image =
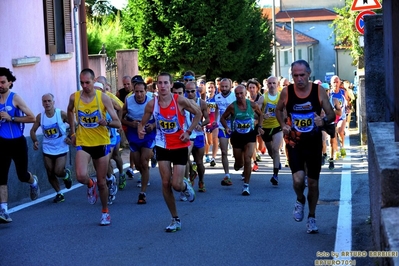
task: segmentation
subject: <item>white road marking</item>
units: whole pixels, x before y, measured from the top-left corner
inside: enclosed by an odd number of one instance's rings
[[[337,227],[335,244],[334,251],[339,254],[339,257],[333,259],[339,260],[346,259],[351,259],[348,257],[340,256],[342,251],[352,251],[352,202],[351,179],[351,172],[350,170],[351,166],[350,162],[352,157],[348,154],[343,160],[343,168],[341,177],[340,198],[340,202],[337,221]],[[349,134],[346,134],[345,139],[346,147],[350,147],[350,143]]]

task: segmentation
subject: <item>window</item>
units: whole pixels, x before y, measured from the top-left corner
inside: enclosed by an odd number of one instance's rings
[[[309,61],[308,59],[309,62],[313,61],[313,48],[311,47],[309,47]]]
[[[284,51],[284,65],[288,65],[288,51]]]
[[[45,22],[46,54],[52,55],[53,54],[62,54],[69,53],[74,51],[74,47],[73,43],[71,13],[72,15],[71,0],[44,0],[44,18]]]
[[[298,60],[302,59],[302,49],[298,49]]]

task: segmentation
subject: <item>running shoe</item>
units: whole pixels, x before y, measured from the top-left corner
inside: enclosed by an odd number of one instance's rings
[[[206,192],[205,183],[203,181],[199,181],[198,184],[198,188],[199,186],[198,191],[201,192]]]
[[[264,145],[263,148],[260,150],[262,154],[265,154],[266,152],[266,148]]]
[[[88,202],[91,204],[95,204],[97,200],[97,180],[94,178],[92,178],[93,186],[89,188],[88,186],[87,191]]]
[[[172,218],[172,221],[171,222],[165,229],[166,232],[175,232],[181,230],[181,222],[179,218]]]
[[[109,191],[109,195],[115,196],[118,190],[118,186],[116,182],[116,177],[112,174],[109,179],[107,177],[107,184]]]
[[[327,154],[323,154],[322,157],[321,165],[323,166],[326,162]]]
[[[137,204],[146,204],[146,194],[144,193],[140,193],[139,195]]]
[[[197,166],[195,162],[193,162],[192,165],[192,167],[191,167],[194,172],[197,172]]]
[[[261,155],[260,154],[256,154],[256,162],[261,162]]]
[[[182,201],[186,202],[187,201],[187,197],[185,196],[184,192],[181,191],[179,194],[180,201]]]
[[[129,179],[133,179],[134,177],[134,172],[132,168],[128,168],[126,171],[126,175],[127,175]]]
[[[212,162],[211,161],[211,160],[208,155],[205,157],[205,162],[208,163]]]
[[[61,194],[57,194],[53,200],[53,203],[57,203],[65,201],[65,199],[64,195],[60,193]]]
[[[285,162],[285,167],[289,167],[289,163],[288,158]]]
[[[215,158],[212,158],[210,161],[210,166],[214,167],[215,165],[216,167],[216,163]]]
[[[70,169],[66,168],[65,171],[66,171],[66,175],[64,179],[63,180],[64,184],[67,189],[70,189],[72,185],[73,182],[71,177],[71,173]]]
[[[226,176],[225,176],[223,180],[221,181],[221,185],[224,186],[231,186],[233,184],[231,180],[231,178],[230,178]]]
[[[316,225],[316,219],[312,217],[309,217],[307,223],[307,233],[310,234],[314,234],[318,233],[318,229]]]
[[[341,157],[341,152],[336,152],[336,159],[340,159],[342,156]]]
[[[111,219],[109,213],[102,213],[101,222],[100,220],[100,225],[104,226],[109,225],[110,225],[111,221]]]
[[[249,196],[250,195],[249,186],[248,184],[244,184],[242,190],[242,195],[247,196]]]
[[[334,163],[334,162],[332,158],[330,158],[329,161],[329,170],[334,170],[334,166],[335,168]]]
[[[30,186],[30,196],[31,200],[35,200],[39,197],[40,193],[40,188],[38,183],[38,179],[36,175],[33,175],[33,177],[36,181],[36,185],[35,186],[31,185]]]
[[[140,179],[137,183],[137,187],[140,188],[142,187],[142,184]],[[147,186],[150,186],[150,182],[149,183],[148,181]]]
[[[6,209],[0,209],[0,223],[8,223],[12,222],[12,218],[10,217],[9,213],[4,210]]]
[[[293,217],[295,221],[300,222],[303,220],[304,212],[304,207],[305,205],[301,203],[297,200],[294,206]]]
[[[197,177],[197,173],[196,172],[192,172],[194,173],[190,174],[190,182],[191,186],[195,187],[194,186],[196,177]]]
[[[107,201],[108,205],[112,205],[114,200],[115,200],[116,196],[114,195],[108,195],[108,203]]]
[[[154,168],[157,166],[157,162],[156,158],[155,153],[154,154],[151,158],[151,167]]]
[[[124,172],[121,176],[120,174],[119,181],[119,185],[118,185],[121,190],[125,188],[126,184],[126,176]]]
[[[340,153],[342,158],[345,158],[346,156],[346,150],[343,148],[341,148]]]
[[[252,168],[253,173],[254,172],[257,172],[259,168],[257,164],[254,164]]]
[[[192,165],[192,170],[190,174],[190,180],[191,186],[194,186],[195,179],[198,175],[197,168],[197,166],[194,162]]]
[[[186,185],[186,189],[183,191],[186,197],[189,202],[193,202],[195,199],[195,191],[190,184],[190,182],[185,178],[184,177],[183,181]]]
[[[273,175],[270,180],[270,182],[273,184],[271,185],[277,186],[278,184],[278,176]]]

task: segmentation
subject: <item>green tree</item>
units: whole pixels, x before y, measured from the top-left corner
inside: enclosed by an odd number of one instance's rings
[[[345,0],[345,6],[341,8],[336,8],[334,12],[337,12],[339,16],[332,22],[331,26],[333,27],[336,38],[336,45],[340,45],[345,47],[349,47],[351,56],[352,56],[354,66],[358,63],[359,59],[363,57],[364,50],[359,44],[359,38],[360,34],[357,30],[355,25],[356,17],[360,12],[351,11],[353,0]],[[377,13],[382,11],[379,10],[374,10]]]
[[[190,1],[176,0],[129,0],[128,6],[123,12],[123,25],[125,30],[129,35],[127,42],[130,47],[139,49],[139,64],[141,71],[145,74],[154,75],[162,70],[171,72],[179,76],[186,70],[193,70],[198,74],[205,74],[209,79],[218,76],[225,76],[237,79],[246,79],[254,77],[264,77],[269,73],[273,62],[271,50],[271,42],[272,36],[267,20],[261,16],[261,10],[256,4],[256,0],[229,0],[225,1],[213,0],[194,0]]]
[[[87,28],[88,44],[89,54],[98,54],[102,49],[102,45],[104,44],[106,50],[107,56],[115,57],[117,49],[125,49],[126,47],[125,41],[127,37],[121,25],[121,20],[119,15],[117,15],[114,20],[108,20],[107,18],[103,18],[103,21],[99,21],[95,19],[88,20],[87,24]]]

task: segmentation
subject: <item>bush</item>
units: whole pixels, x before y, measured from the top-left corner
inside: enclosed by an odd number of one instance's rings
[[[121,26],[120,17],[116,15],[115,20],[110,20],[105,17],[105,18],[99,20],[97,19],[92,19],[88,21],[87,26],[87,30],[88,48],[89,54],[98,54],[101,52],[103,43],[105,47],[107,55],[114,58],[116,54],[116,50],[120,49],[124,49],[128,46],[125,45],[126,35]]]

